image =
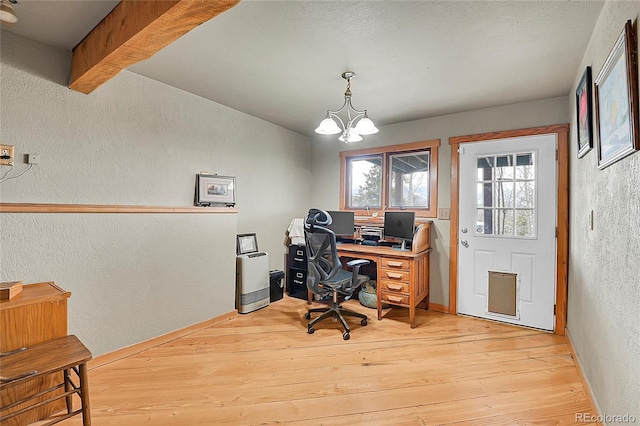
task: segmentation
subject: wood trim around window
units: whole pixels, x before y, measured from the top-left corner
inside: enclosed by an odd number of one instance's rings
[[[569,124],[564,124],[556,125],[455,137],[448,139],[451,146],[451,207],[450,250],[449,313],[453,315],[457,314],[457,280],[458,258],[459,198],[459,156],[458,149],[460,143],[480,142],[490,140],[547,134],[553,134],[557,136],[558,161],[557,205],[556,272],[556,315],[554,333],[560,335],[564,335],[567,317],[568,266],[569,247],[568,243],[569,229],[569,218],[568,214],[569,202],[569,153],[568,140]]]
[[[437,191],[438,185],[437,181],[438,169],[438,151],[441,143],[440,139],[429,140],[357,150],[345,151],[340,151],[340,200],[339,205],[341,210],[354,211],[355,216],[367,216],[375,212],[380,217],[384,216],[384,210],[393,211],[400,211],[400,209],[394,208],[386,208],[387,196],[387,181],[388,155],[391,154],[430,149],[430,205],[429,210],[420,209],[416,209],[416,218],[433,218],[437,217]],[[347,173],[346,168],[347,158],[380,154],[383,156],[382,173],[383,184],[382,187],[382,207],[368,210],[368,211],[361,209],[352,209],[347,207],[346,178]]]

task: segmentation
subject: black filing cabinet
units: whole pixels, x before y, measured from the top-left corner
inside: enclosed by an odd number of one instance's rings
[[[307,263],[306,250],[304,245],[293,245],[289,247],[287,276],[288,292],[288,296],[307,300],[308,291],[306,286],[307,270]]]

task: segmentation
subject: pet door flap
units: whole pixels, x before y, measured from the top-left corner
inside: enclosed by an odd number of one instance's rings
[[[501,272],[489,271],[488,276],[488,312],[512,316],[516,316],[516,286],[517,274]]]

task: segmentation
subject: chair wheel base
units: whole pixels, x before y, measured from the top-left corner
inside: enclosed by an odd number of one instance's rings
[[[365,327],[368,323],[368,318],[364,315],[344,308],[334,301],[330,308],[316,308],[307,310],[303,315],[305,319],[310,320],[313,313],[317,312],[322,314],[307,324],[307,330],[308,334],[313,334],[315,330],[314,327],[318,322],[325,320],[330,319],[334,322],[340,322],[343,330],[344,330],[342,335],[344,340],[350,340],[350,328],[344,316],[356,317],[360,320],[360,324]]]

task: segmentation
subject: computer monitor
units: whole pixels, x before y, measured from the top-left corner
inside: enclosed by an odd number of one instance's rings
[[[385,238],[388,237],[398,238],[402,241],[402,245],[399,247],[394,247],[395,250],[408,251],[406,247],[406,241],[412,241],[414,232],[415,212],[409,212],[403,211],[401,212],[385,212],[384,217],[384,234]]]
[[[336,236],[342,236],[346,237],[353,238],[355,225],[354,220],[354,212],[350,211],[328,211],[332,218],[332,224],[327,227],[333,231]]]

